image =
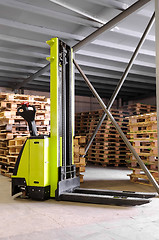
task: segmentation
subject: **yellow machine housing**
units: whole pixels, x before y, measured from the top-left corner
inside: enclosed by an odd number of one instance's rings
[[[54,197],[58,198],[62,191],[72,189],[76,186],[80,186],[79,178],[76,177],[76,168],[73,164],[73,144],[74,122],[74,83],[72,67],[73,66],[72,51],[69,46],[57,38],[54,38],[46,42],[50,45],[50,58],[47,58],[50,62],[50,136],[36,136],[37,132],[33,115],[36,111],[34,106],[23,106],[18,110],[21,116],[28,121],[30,132],[32,136],[28,138],[19,155],[17,161],[12,178],[12,195],[13,195],[21,191],[25,191],[27,196],[36,199],[46,199],[50,197]],[[33,113],[29,111],[30,107],[33,107]],[[31,118],[27,116],[31,115]]]

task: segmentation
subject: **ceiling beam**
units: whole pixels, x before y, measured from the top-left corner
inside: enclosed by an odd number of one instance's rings
[[[104,48],[120,50],[130,52],[134,52],[135,49],[136,48],[129,45],[124,45],[124,49],[123,46],[123,44],[113,42],[109,41],[96,40],[92,42],[92,51],[93,49],[94,45],[101,46],[104,50]],[[139,53],[144,55],[155,56],[155,49],[154,51],[152,50],[147,50],[144,46],[140,49]],[[140,38],[141,38],[142,33],[139,33],[141,34],[137,37]],[[148,40],[148,39],[150,35],[148,35],[146,39]],[[134,35],[135,37],[135,34]]]
[[[109,22],[99,29],[92,34],[91,34],[83,40],[81,41],[82,43],[82,47],[84,42],[87,38],[87,42],[89,42],[91,38],[92,39],[96,38],[99,34],[103,33],[105,30],[109,29],[113,26],[118,22],[119,22],[138,9],[145,4],[151,0],[140,0],[140,1],[134,4],[116,17],[109,21]],[[41,29],[41,27],[37,26],[31,26],[28,24],[20,23],[15,21],[11,21],[7,19],[0,19],[1,20],[0,23],[1,25],[6,26],[12,27],[29,31],[39,32],[43,34],[49,34],[51,33],[47,31],[50,30],[45,28]],[[32,75],[31,77],[26,80],[27,82],[32,80],[36,78],[36,77]],[[79,44],[77,46],[77,43],[74,47],[74,49],[76,52],[79,48]],[[52,34],[55,34],[55,32],[59,32],[54,30],[53,30]],[[25,84],[23,81],[23,85]],[[61,32],[60,33],[61,35]]]
[[[95,71],[88,70],[84,70],[83,68],[84,74],[88,76],[88,78],[93,76],[94,78],[96,77],[98,82],[98,78],[101,78],[99,77],[106,79],[104,80],[108,79],[112,79],[119,80],[121,78],[121,74],[120,73],[116,74],[115,73],[114,71],[111,75],[111,73],[102,73],[101,71],[101,73],[94,70]],[[155,84],[155,78],[150,78],[146,79],[148,78],[142,76],[140,77],[132,76],[132,73],[130,77],[129,75],[131,74],[129,74],[126,79],[126,81],[131,82],[135,82],[149,84]],[[76,77],[80,76],[80,74],[76,69],[75,74]]]
[[[45,28],[40,26],[36,26],[25,23],[23,23],[7,19],[3,18],[0,18],[0,25],[4,26],[21,30],[26,31],[42,34],[47,36],[47,39],[51,38],[53,36],[57,36],[61,38],[72,40],[76,40],[78,43],[74,45],[76,45],[80,42],[79,41],[81,42],[81,40],[87,38],[84,36],[63,32],[56,30],[51,29],[49,28]],[[120,28],[120,33],[118,30],[117,33],[118,34],[130,35],[131,37],[131,38],[135,36],[135,38],[140,38],[142,34],[142,33],[126,29]],[[154,36],[148,35],[147,38],[147,40],[154,41],[156,41],[155,40]],[[103,41],[95,40],[91,43],[97,45],[102,44],[100,43],[105,41]],[[142,1],[152,1],[150,0],[139,0]],[[111,21],[107,22],[110,23]],[[101,29],[100,27],[98,30]],[[44,43],[43,43],[43,44],[47,45]],[[75,48],[74,51],[76,51]],[[115,29],[114,32],[116,31]],[[8,41],[10,40],[9,38]],[[38,47],[38,44],[37,45]]]
[[[92,66],[87,67],[84,64],[83,69],[86,75],[90,76],[107,78],[114,79],[120,79],[122,72],[123,71],[114,71],[116,70],[111,71],[109,67],[109,69],[98,69]],[[3,63],[3,66],[0,66],[0,71],[12,72],[28,74],[34,74],[36,70],[29,68],[28,70],[28,66],[20,66],[20,62],[19,61],[19,65],[9,66],[7,65],[6,67]],[[137,74],[130,73],[127,78],[128,81],[137,82],[143,82],[150,84],[154,82],[155,81],[155,75],[153,75],[154,77],[150,77],[146,74],[145,76],[140,75],[136,76]],[[44,76],[48,76],[49,78],[50,74],[49,71],[43,74]],[[75,73],[77,77],[79,74],[79,73],[76,69]],[[34,67],[37,69],[38,71],[38,67]]]
[[[90,62],[91,62],[91,58],[98,58],[102,59],[107,60],[118,62],[126,63],[129,61],[128,57],[124,57],[124,55],[121,57],[113,55],[109,54],[107,54],[101,53],[103,54],[98,53],[98,57],[97,54],[95,52],[89,51],[80,50],[77,55],[79,59],[83,56],[86,56],[90,58]],[[14,56],[17,55],[17,57],[20,56],[25,56],[31,58],[45,59],[45,58],[49,56],[49,50],[48,48],[47,54],[44,54],[31,51],[25,51],[17,49],[6,48],[4,47],[0,47],[0,53],[6,53],[7,53]],[[138,65],[142,66],[153,67],[155,68],[155,63],[152,63],[140,60],[135,60],[135,64]],[[116,55],[117,55],[118,52],[116,50]],[[2,57],[4,56],[1,54],[1,58]],[[144,56],[145,60],[147,59]],[[104,50],[103,48],[103,52],[105,52]],[[14,58],[15,60],[15,57]]]
[[[61,38],[68,39],[73,39],[79,41],[84,38],[81,36],[73,34],[66,33],[50,29],[48,29],[27,24],[21,23],[14,21],[6,19],[2,19],[1,17],[0,22],[1,25],[6,26],[13,28],[12,29],[16,28],[17,29],[24,30],[41,34],[46,35],[48,40],[51,37],[49,36],[55,35]],[[23,38],[10,36],[8,35],[0,34],[0,40],[3,41],[11,42],[17,44],[26,45],[31,47],[30,51],[34,50],[34,52],[36,48],[38,49],[39,47],[45,49],[49,49],[49,45],[48,47],[47,44],[43,42],[36,41]],[[95,40],[91,45],[99,45],[104,46],[104,42],[104,41],[99,40]],[[154,56],[154,53],[147,51],[149,52],[145,52],[146,55],[150,55],[149,54]],[[138,35],[139,39],[141,37],[141,33],[138,33],[139,37]],[[105,45],[108,46],[109,46],[109,42],[108,41]],[[149,34],[147,37],[147,41],[150,37],[150,36]],[[122,49],[124,48],[125,50],[125,46],[121,45]],[[144,54],[144,51],[142,50],[140,51]],[[137,33],[135,33],[135,38],[137,35]],[[133,50],[131,47],[131,51],[133,51]],[[154,42],[154,38],[153,36],[153,40]],[[134,32],[133,35],[134,37]],[[117,45],[116,48],[117,50]]]
[[[149,91],[155,91],[155,84],[153,85],[147,85],[145,86],[144,84],[140,85],[139,84],[135,84],[131,83],[133,84],[124,84],[124,85],[121,90],[122,91],[127,93],[128,92],[145,92],[146,90]],[[113,82],[107,81],[98,81],[90,79],[90,80],[93,85],[94,86],[99,89],[106,89],[110,90],[114,89],[117,85],[118,81],[111,81]],[[49,84],[50,82],[50,80],[48,79],[40,78],[36,78],[35,80],[34,78],[34,83],[38,84],[43,82],[45,84]],[[83,79],[76,79],[75,84],[75,86],[82,86],[83,83]]]
[[[89,12],[84,9],[79,8],[75,7],[72,5],[68,3],[66,5],[66,3],[59,0],[49,0],[52,2],[65,8],[76,13],[85,17],[94,21],[103,25],[103,24],[107,23],[105,21],[96,16],[95,16]]]
[[[106,89],[107,90],[103,89],[98,89],[98,93],[101,94],[103,94],[105,98],[107,98],[111,96],[113,92],[113,90],[109,90],[109,91]],[[89,87],[86,88],[82,86],[77,86],[75,89],[75,91],[82,91],[87,93],[91,93],[89,89],[87,88]],[[139,95],[139,94],[135,92],[133,93],[125,94],[125,92],[120,92],[118,96],[118,97],[122,95],[128,97],[132,97],[138,95]],[[139,93],[142,94],[144,93]]]
[[[48,71],[50,68],[50,64],[47,64],[46,66],[42,68],[37,72],[26,79],[22,82],[16,85],[14,89],[18,89],[22,87],[26,84],[30,82],[36,78],[40,76],[44,73]]]
[[[99,5],[110,8],[115,9],[122,11],[126,9],[128,7],[128,3],[127,5],[126,3],[114,0],[106,0],[108,1],[102,0],[98,0],[98,2],[95,0],[87,0],[91,3],[97,4]]]
[[[15,73],[12,72],[0,71],[0,76],[3,77],[9,77],[23,79],[27,78],[29,75],[30,74],[26,75],[25,73],[25,75],[22,73],[17,73],[13,72]]]
[[[21,56],[30,57],[31,59],[31,57],[35,58],[44,59],[49,56],[49,49],[46,50],[47,53],[46,54],[37,52],[35,51],[36,50],[32,51],[23,50],[15,48],[14,49],[12,48],[0,47],[0,53],[8,53]]]
[[[9,59],[0,57],[0,62],[11,64],[16,64],[22,66],[37,67],[41,68],[45,66],[45,63],[37,63],[33,61],[34,62],[29,61],[31,62],[27,61],[25,61],[13,59]]]
[[[99,63],[98,62],[98,61],[93,63],[87,62],[89,61],[80,60],[77,58],[76,58],[79,65],[82,66],[92,67],[100,69],[105,69],[113,71],[123,72],[125,69],[125,67],[126,65],[122,67],[107,65]],[[154,72],[151,72],[146,69],[148,68],[143,69],[142,71],[137,69],[137,67],[135,70],[134,66],[130,71],[130,73],[134,74],[146,76],[155,77],[155,70],[154,68]]]
[[[120,22],[124,19],[126,19],[129,15],[133,13],[142,7],[146,4],[152,0],[140,0],[133,4],[124,11],[119,14],[104,25],[100,28],[88,36],[83,39],[78,43],[73,46],[74,53],[75,52],[76,52],[84,46],[89,43],[90,43],[98,37],[103,33],[108,30],[110,29]]]
[[[0,40],[5,42],[6,44],[6,42],[13,43],[19,45],[24,45],[32,47],[33,49],[38,48],[42,48],[47,49],[45,48],[49,49],[49,45],[48,47],[47,44],[43,42],[31,40],[24,38],[16,37],[8,35],[2,34],[0,34]]]
[[[135,86],[134,88],[132,87],[125,87],[123,86],[121,90],[121,91],[125,92],[124,91],[128,93],[129,93],[133,92],[131,93],[137,92],[135,93],[147,92],[145,91],[149,92],[157,90],[154,88],[156,87],[152,88],[145,88],[147,89],[138,88],[137,84],[135,89]],[[98,84],[96,81],[96,83],[91,81],[91,82],[94,87],[95,88],[99,90],[101,89],[110,90],[115,90],[115,87],[112,85],[102,84]],[[75,86],[81,86],[79,87],[83,86],[83,82],[81,81],[76,81]]]
[[[127,96],[132,95],[133,97],[134,93],[142,94],[149,93],[150,91],[150,89],[147,90],[143,89],[144,90],[136,88],[137,89],[135,89],[123,87],[121,90],[122,94],[129,95]],[[104,84],[93,83],[93,85],[98,91],[102,91],[110,93],[110,92],[114,90],[114,87],[110,85],[111,86],[108,86]],[[28,83],[26,86],[27,87],[29,83],[29,85],[33,85],[40,86],[38,85],[44,86],[48,85],[49,87],[50,83],[49,81],[44,81],[44,82],[40,80],[37,79],[33,81]],[[89,90],[87,86],[83,86],[85,85],[81,84],[81,81],[76,81],[75,84],[75,89],[80,88],[84,89],[88,89]],[[151,89],[151,92],[156,90]]]
[[[141,84],[134,82],[136,83],[132,82],[126,81],[123,86],[122,89],[124,86],[124,88],[128,87],[126,88],[131,88],[144,89],[155,90],[155,81],[154,84],[150,83],[152,84],[147,84],[139,83]],[[118,79],[114,79],[110,80],[108,79],[94,78],[90,77],[89,79],[92,84],[98,84],[99,86],[101,85],[105,86],[103,85],[117,86],[117,85],[119,81]],[[81,82],[83,81],[83,78],[81,77],[76,77],[75,80]]]
[[[8,77],[0,76],[0,81],[2,81],[6,83],[9,82],[9,86],[10,88],[14,86],[16,83],[16,82],[20,81],[19,78]]]
[[[3,6],[16,9],[34,14],[35,14],[55,19],[55,18],[61,20],[61,19],[65,19],[66,22],[75,23],[79,25],[81,25],[91,27],[98,28],[102,25],[99,22],[97,23],[94,21],[82,18],[78,16],[75,16],[68,14],[56,11],[52,9],[52,10],[45,8],[43,8],[27,3],[18,2],[14,0],[4,0],[6,1],[0,0],[0,5]]]
[[[3,18],[0,18],[0,25],[3,26],[8,27],[14,29],[18,29],[22,31],[32,32],[34,33],[38,33],[47,36],[47,39],[51,38],[53,36],[57,36],[61,38],[68,39],[75,39],[79,40],[79,38],[82,39],[82,37],[81,36],[69,33],[63,32],[56,30],[40,26],[37,26],[25,23],[20,22],[7,19]]]
[[[107,50],[111,51],[111,49],[116,49],[116,53],[121,50],[124,54],[126,52],[133,53],[135,49],[134,47],[126,46],[124,44],[124,48],[122,44],[118,44],[110,42],[98,40],[97,43],[97,44],[95,43],[96,41],[89,47],[89,51],[79,51],[79,54],[89,55],[90,53],[94,51],[94,45],[96,45],[100,46],[103,48],[103,52],[107,52]],[[40,46],[44,49],[43,52],[45,53],[41,53],[37,51],[34,50],[36,49],[32,49],[28,50],[27,48],[27,51],[15,48],[15,49],[12,48],[0,47],[0,52],[3,52],[16,54],[24,56],[27,56],[41,58],[45,58],[49,55],[46,54],[49,54],[49,49],[48,47],[45,51],[44,46],[45,45]],[[155,51],[152,51],[141,48],[139,52],[139,56],[141,54],[143,55],[155,57]],[[37,41],[35,44],[35,41],[34,41],[29,42],[31,45],[36,46],[36,43],[40,43]],[[23,41],[24,40],[20,39],[20,43],[23,42],[24,45],[28,45],[28,42]],[[0,40],[2,40],[2,42],[5,38],[4,36],[2,39],[0,34]],[[14,42],[17,43],[17,39],[16,38]],[[11,38],[11,42],[13,42],[12,40],[12,36]],[[109,55],[108,55],[109,57],[111,56]],[[104,58],[104,57],[105,56],[101,57]],[[6,40],[8,40],[7,38]],[[46,49],[46,46],[45,47]]]
[[[117,52],[118,53],[116,50],[116,55],[114,55],[103,53],[99,53],[97,54],[96,52],[83,50],[79,50],[76,56],[80,59],[80,55],[81,57],[86,56],[88,56],[90,60],[91,63],[91,58],[101,59],[100,60],[100,61],[105,60],[109,61],[108,60],[121,63],[128,63],[130,59],[126,56],[124,56],[124,51],[122,56],[122,52],[121,54],[120,52],[121,55],[119,56],[117,56]],[[155,60],[154,63],[148,62],[140,60],[135,60],[134,63],[134,65],[138,65],[147,67],[151,67],[155,68]],[[146,58],[144,55],[144,60],[146,60]],[[104,48],[103,51],[104,53]]]

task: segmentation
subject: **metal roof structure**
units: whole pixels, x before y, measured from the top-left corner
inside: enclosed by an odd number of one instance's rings
[[[49,55],[49,47],[45,42],[53,37],[58,37],[71,46],[73,46],[90,34],[99,28],[133,4],[139,1],[129,0],[79,0],[81,1],[73,0],[58,0],[0,0],[0,86],[9,87],[14,89],[18,86],[27,89],[42,91],[49,91],[49,67],[47,72],[41,70],[49,63],[46,59]],[[147,4],[112,28],[102,34],[97,38],[77,51],[75,55],[76,60],[102,98],[109,98],[112,94],[126,67],[150,19],[154,12],[154,0],[150,0]],[[153,26],[150,31],[145,40],[120,92],[118,96],[126,100],[141,98],[155,95],[156,90],[155,41],[155,27]],[[88,96],[92,95],[82,78],[76,69],[75,74],[76,86],[75,84],[76,95]],[[39,71],[43,74],[34,78],[34,74]],[[25,79],[29,79],[23,84]]]

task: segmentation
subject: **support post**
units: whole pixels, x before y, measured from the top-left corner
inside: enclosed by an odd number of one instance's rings
[[[140,40],[129,62],[117,86],[114,91],[112,96],[108,103],[108,110],[110,110],[121,88],[124,83],[129,72],[138,54],[140,49],[142,46],[146,38],[146,37],[154,23],[155,17],[155,13],[154,13],[151,18]],[[85,151],[85,155],[82,156],[84,157],[87,153],[97,133],[105,118],[107,114],[104,112],[101,118],[98,123],[96,128],[89,141],[86,146]]]
[[[158,134],[159,132],[159,0],[155,0],[155,35],[156,51],[156,97],[157,113],[157,128]],[[159,134],[158,135],[158,154],[159,152]],[[159,160],[158,162],[158,171],[159,169]]]
[[[132,145],[130,143],[125,135],[119,126],[110,112],[107,108],[107,107],[102,100],[95,89],[94,88],[88,79],[85,75],[82,70],[76,62],[74,59],[73,61],[75,65],[78,70],[80,69],[80,71],[82,74],[82,76],[89,88],[93,94],[97,99],[100,105],[104,111],[108,116],[112,122],[112,123],[123,140],[129,149],[136,159],[140,166],[142,168],[149,180],[152,184],[158,193],[159,193],[159,187],[156,181],[143,162],[136,152]]]

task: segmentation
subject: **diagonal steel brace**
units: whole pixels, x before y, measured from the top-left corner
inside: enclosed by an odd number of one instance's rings
[[[80,67],[74,59],[73,61],[76,67],[81,74],[86,83],[93,94],[97,99],[100,105],[104,111],[110,119],[112,122],[112,123],[123,140],[129,149],[136,159],[138,163],[145,173],[149,180],[152,184],[156,190],[157,193],[159,193],[159,186],[154,178],[145,165],[127,138],[119,126],[103,101],[97,92],[88,79]]]
[[[155,14],[154,12],[142,36],[131,58],[118,84],[113,93],[111,98],[108,103],[108,110],[110,110],[121,88],[124,83],[129,72],[138,54],[140,49],[142,46],[146,38],[146,37],[150,30],[153,25],[155,18]],[[105,112],[104,112],[100,120],[99,121],[95,130],[87,144],[85,150],[85,155],[82,156],[84,157],[86,155],[97,133],[99,129],[107,115]]]

